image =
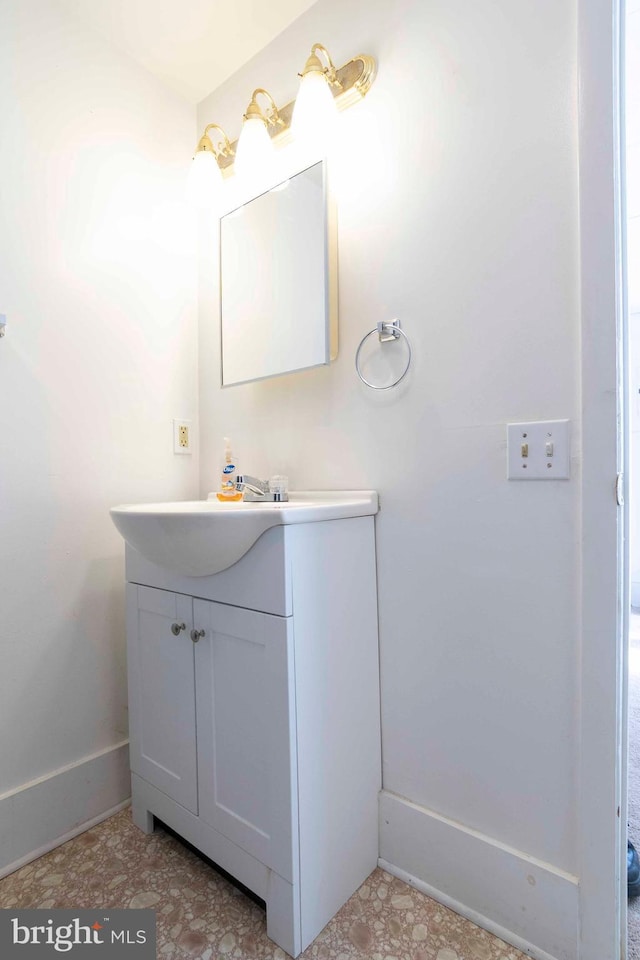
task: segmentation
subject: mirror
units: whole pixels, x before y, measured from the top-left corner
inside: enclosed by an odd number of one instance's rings
[[[231,211],[220,219],[220,256],[222,367],[222,386],[258,380],[329,363],[337,354],[337,284],[335,224],[327,189],[326,160],[306,168],[268,191]]]

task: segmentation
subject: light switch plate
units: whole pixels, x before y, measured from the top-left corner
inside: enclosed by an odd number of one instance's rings
[[[550,480],[569,479],[570,460],[569,439],[569,419],[511,424],[507,424],[507,479],[512,480]]]

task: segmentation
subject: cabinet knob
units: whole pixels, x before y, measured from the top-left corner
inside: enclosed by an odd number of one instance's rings
[[[186,623],[180,623],[174,622],[171,626],[171,631],[174,636],[178,636],[181,632],[186,629]]]
[[[200,630],[192,629],[190,633],[191,640],[195,643],[205,636],[205,630]]]

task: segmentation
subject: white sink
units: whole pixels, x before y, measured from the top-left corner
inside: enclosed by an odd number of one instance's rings
[[[281,503],[194,501],[123,505],[112,508],[110,512],[115,526],[127,543],[150,561],[182,575],[198,577],[216,574],[237,562],[269,528],[281,524],[314,522],[375,514],[378,510],[378,497],[376,491],[314,491],[290,493],[288,502]]]

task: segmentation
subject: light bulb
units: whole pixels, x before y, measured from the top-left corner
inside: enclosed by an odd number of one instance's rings
[[[244,179],[249,180],[268,178],[274,168],[275,149],[266,127],[265,122],[258,117],[250,117],[244,120],[240,137],[237,145],[234,166],[237,174]]]
[[[329,150],[334,136],[337,119],[337,107],[329,86],[324,74],[318,71],[310,71],[303,76],[293,112],[291,129],[295,138],[305,145],[323,151]]]
[[[187,198],[190,205],[197,208],[208,209],[214,206],[222,184],[222,174],[212,150],[198,150],[195,155],[190,168],[187,181]]]

